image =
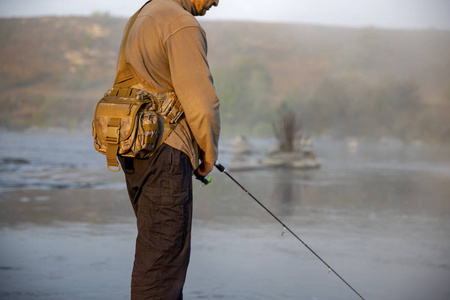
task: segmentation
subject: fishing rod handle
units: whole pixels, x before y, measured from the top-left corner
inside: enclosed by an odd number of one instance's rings
[[[203,184],[208,185],[211,181],[212,180],[211,176],[207,175],[205,176],[201,176],[197,174],[195,174],[195,179],[196,179],[202,182]],[[224,172],[225,171],[225,167],[219,163],[217,162],[215,162],[214,165],[220,172]]]
[[[211,181],[212,180],[211,176],[207,175],[205,176],[201,176],[197,174],[195,174],[195,179],[196,179],[202,182],[203,184],[208,185]],[[215,162],[214,165],[220,172],[224,172],[225,171],[225,167],[219,163],[217,162]]]
[[[214,164],[217,169],[221,172],[224,172],[225,171],[225,167],[218,162],[215,162]]]
[[[195,174],[195,179],[199,180],[200,181],[205,185],[208,185],[211,181],[212,180],[211,176],[207,175],[206,176],[202,176]]]

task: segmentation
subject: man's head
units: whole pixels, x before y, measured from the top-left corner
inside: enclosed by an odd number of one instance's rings
[[[190,0],[194,5],[196,9],[199,16],[202,16],[206,14],[207,10],[209,10],[212,6],[216,6],[219,4],[219,0]]]

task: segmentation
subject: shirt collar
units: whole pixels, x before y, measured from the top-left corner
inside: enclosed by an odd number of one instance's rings
[[[185,10],[189,12],[194,16],[198,16],[198,13],[195,7],[195,6],[191,0],[174,0],[179,3],[180,3]]]

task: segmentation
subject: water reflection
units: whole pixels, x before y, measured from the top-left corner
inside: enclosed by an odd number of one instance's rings
[[[286,216],[290,216],[295,214],[295,208],[302,204],[302,186],[297,180],[293,180],[295,171],[292,169],[286,169],[284,170],[280,170],[274,171],[274,180],[270,182],[273,186],[273,190],[271,198],[271,205],[277,208],[278,215]],[[302,174],[308,174],[308,171],[306,171]]]
[[[280,214],[288,216],[293,213],[293,209],[295,205],[301,205],[301,196],[300,185],[293,186],[295,185],[290,179],[290,175],[292,174],[292,170],[286,170],[282,176],[277,176],[273,183],[274,185],[274,190],[272,198],[274,202],[278,203],[279,207],[278,209]]]

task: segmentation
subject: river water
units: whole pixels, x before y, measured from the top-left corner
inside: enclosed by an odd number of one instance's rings
[[[314,150],[322,165],[321,169],[309,170],[265,169],[230,173],[276,215],[366,299],[443,299],[450,299],[450,149],[423,145],[405,145],[399,142],[381,143],[360,143],[356,148],[339,141],[315,141]],[[133,213],[128,202],[122,174],[106,171],[104,156],[94,152],[90,135],[2,132],[0,140],[0,299],[129,299],[129,286],[136,232]],[[212,183],[206,187],[195,181],[195,189],[192,254],[185,290],[185,299],[338,299],[360,299],[356,294],[307,249],[224,174],[214,170]],[[226,166],[230,163],[229,141],[222,140],[221,162]],[[271,141],[252,140],[262,150],[269,149]]]

